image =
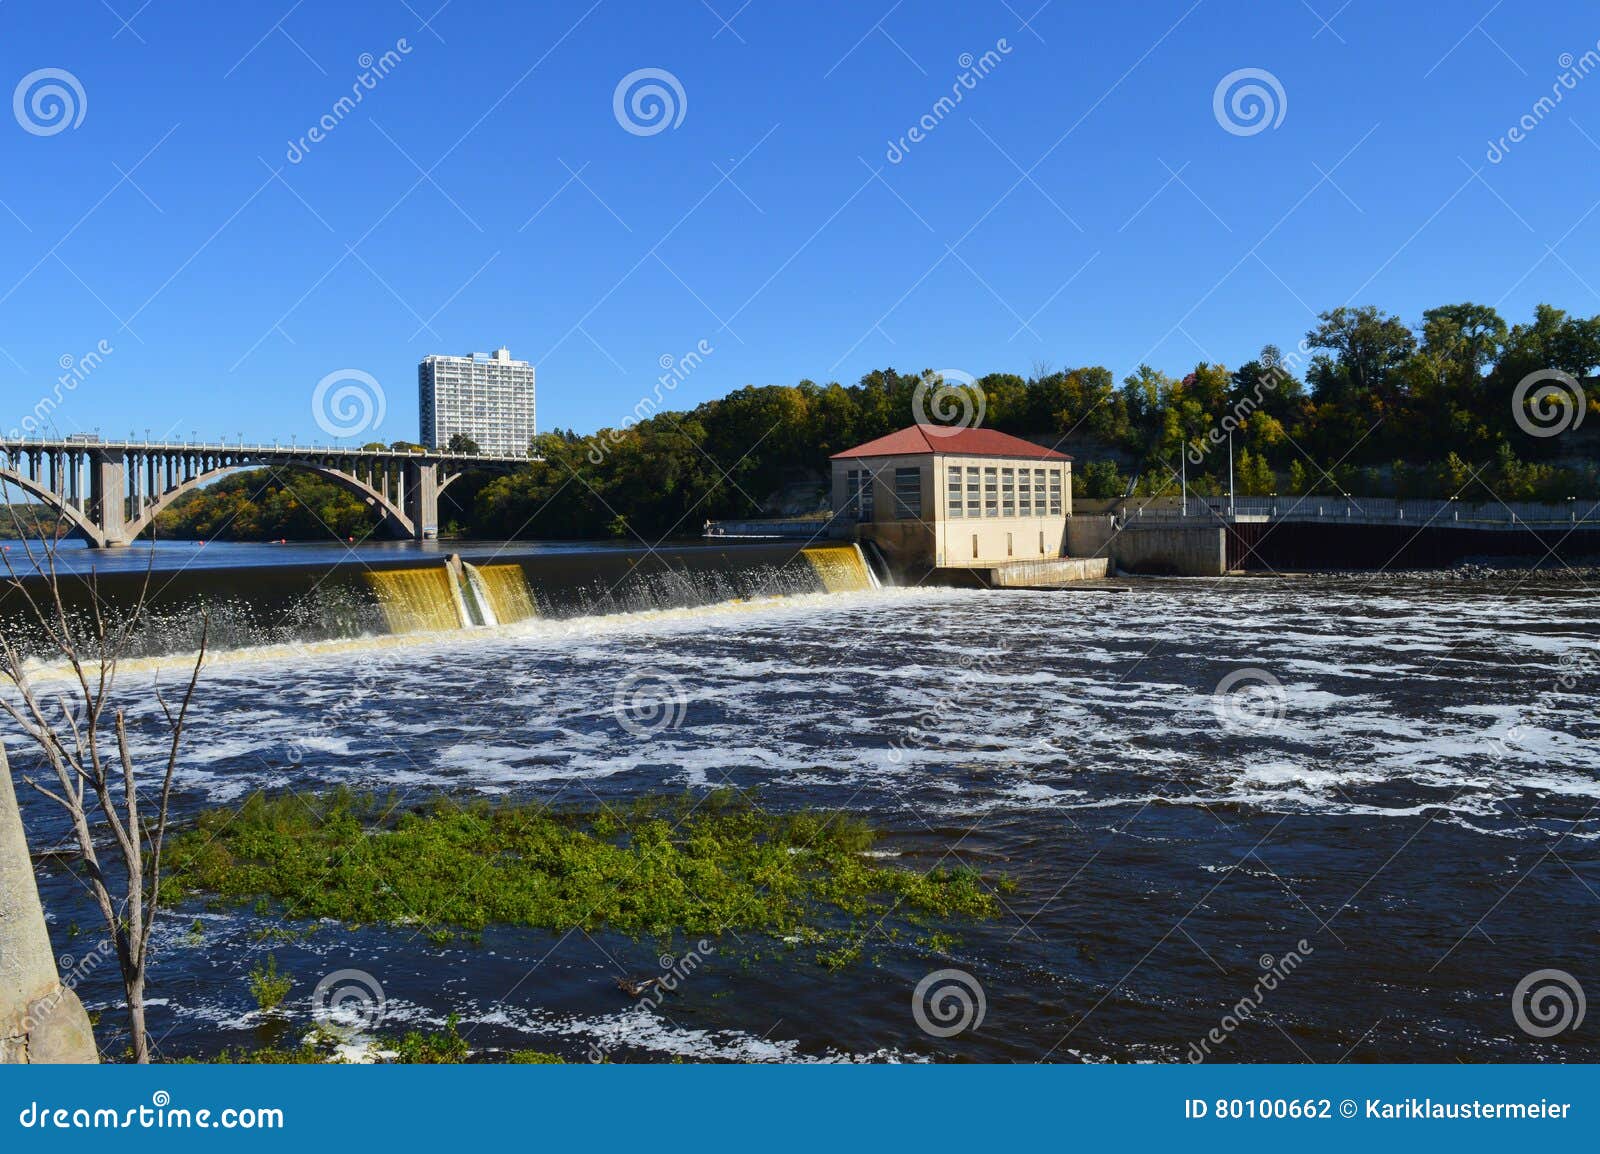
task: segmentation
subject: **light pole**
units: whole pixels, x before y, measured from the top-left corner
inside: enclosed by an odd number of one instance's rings
[[[1229,516],[1231,520],[1235,515],[1235,499],[1234,468],[1232,442],[1232,431],[1231,428],[1228,432],[1228,463],[1229,483],[1228,487],[1229,507]]]
[[[1181,448],[1180,463],[1181,489],[1181,505],[1180,516],[1187,517],[1187,496],[1186,473],[1187,441]]]

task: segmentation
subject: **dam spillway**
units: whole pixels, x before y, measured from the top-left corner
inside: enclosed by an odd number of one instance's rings
[[[837,593],[875,588],[880,581],[857,545],[845,543],[756,542],[706,546],[530,548],[513,546],[462,556],[440,552],[342,558],[332,561],[214,566],[61,570],[60,589],[64,606],[85,639],[95,602],[113,623],[130,615],[148,581],[147,600],[126,655],[155,656],[195,651],[205,622],[209,649],[223,650],[379,636],[437,633],[509,625],[535,618],[569,618],[698,606],[722,602],[809,593]],[[44,576],[26,575],[0,593],[0,625],[39,642],[26,647],[41,655],[47,650],[37,625],[30,623],[24,592],[38,596],[48,588]]]

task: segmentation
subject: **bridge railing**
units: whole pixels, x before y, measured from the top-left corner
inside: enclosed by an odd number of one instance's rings
[[[1310,496],[1299,497],[1235,497],[1193,497],[1184,503],[1141,506],[1130,501],[1123,507],[1120,519],[1126,524],[1188,520],[1226,521],[1232,519],[1336,523],[1388,524],[1508,528],[1520,526],[1600,524],[1600,501],[1573,498],[1562,502],[1466,502],[1444,499],[1416,499]]]
[[[101,450],[156,452],[199,452],[215,454],[255,455],[278,454],[347,455],[463,460],[477,459],[494,463],[536,461],[540,458],[523,454],[455,453],[442,449],[413,450],[385,448],[367,449],[360,446],[331,443],[292,441],[288,444],[238,441],[209,442],[192,440],[74,439],[67,437],[46,437],[31,436],[15,439],[0,439],[0,453],[32,451],[61,451],[90,452]]]

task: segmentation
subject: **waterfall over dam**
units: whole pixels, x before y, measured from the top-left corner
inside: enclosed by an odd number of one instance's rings
[[[474,560],[451,554],[385,556],[324,562],[150,570],[146,606],[128,651],[133,657],[193,652],[200,642],[203,610],[209,621],[209,648],[221,650],[376,636],[433,633],[512,625],[533,618],[566,618],[695,606],[743,599],[872,589],[880,581],[857,545],[846,543],[763,542],[647,548],[506,549]],[[126,569],[61,573],[62,601],[87,638],[92,604],[98,601],[109,623],[121,622],[137,602],[148,574]],[[0,595],[0,626],[37,639],[28,649],[45,656],[44,638],[29,618],[23,590],[37,597],[47,589],[44,577],[30,576]]]

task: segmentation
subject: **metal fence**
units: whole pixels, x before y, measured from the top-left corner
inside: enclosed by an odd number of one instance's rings
[[[1338,523],[1395,524],[1503,528],[1522,526],[1600,524],[1600,501],[1573,498],[1563,502],[1500,502],[1470,503],[1452,500],[1308,496],[1290,497],[1190,498],[1185,504],[1143,507],[1130,501],[1121,508],[1118,519],[1124,524],[1145,522],[1257,520]]]

